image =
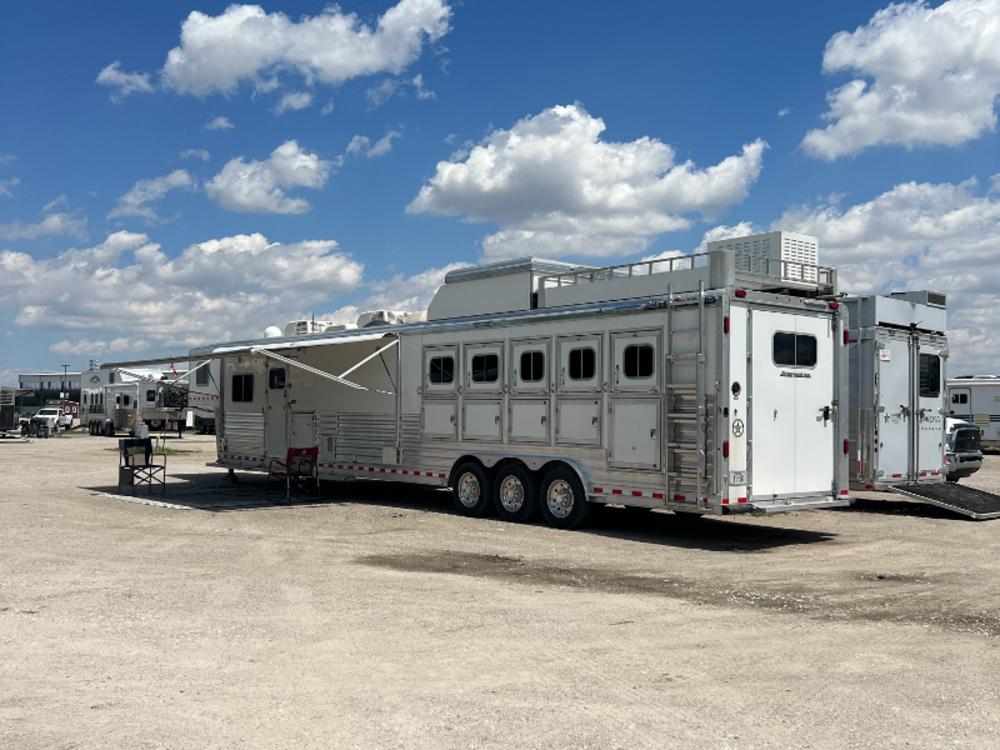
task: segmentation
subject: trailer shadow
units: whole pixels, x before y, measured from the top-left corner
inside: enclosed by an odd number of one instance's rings
[[[370,504],[403,510],[451,515],[455,514],[450,492],[440,488],[391,482],[323,482],[318,496],[297,490],[287,501],[283,487],[274,482],[269,490],[261,474],[241,473],[237,483],[230,482],[224,470],[208,472],[170,475],[165,493],[140,489],[133,495],[120,492],[118,486],[94,486],[82,488],[92,493],[120,500],[214,513],[243,512],[294,507],[320,506],[347,502]],[[596,506],[589,524],[575,533],[608,537],[641,543],[726,552],[753,552],[788,546],[810,544],[834,540],[836,534],[791,528],[744,523],[738,520],[681,515],[665,512],[630,511],[624,508]]]

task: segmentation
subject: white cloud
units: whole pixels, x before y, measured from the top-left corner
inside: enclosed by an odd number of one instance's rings
[[[268,13],[256,5],[231,5],[217,17],[196,11],[190,13],[181,28],[180,45],[169,51],[163,70],[164,84],[182,93],[203,96],[214,93],[231,94],[243,83],[268,86],[281,73],[296,71],[310,84],[314,81],[333,86],[356,77],[388,72],[398,74],[419,57],[425,44],[438,40],[448,31],[451,12],[445,0],[401,0],[380,17],[375,28],[365,24],[355,15],[330,6],[316,16],[303,16],[297,22],[280,12]]]
[[[393,147],[393,141],[401,137],[403,131],[396,129],[390,131],[373,143],[369,137],[359,134],[353,136],[345,151],[345,156],[358,156],[363,155],[369,159],[384,156],[391,152]]]
[[[1000,354],[1000,342],[995,335],[1000,294],[1000,196],[981,189],[975,178],[961,183],[901,183],[870,200],[843,208],[836,200],[789,209],[773,226],[819,236],[821,264],[838,266],[841,289],[854,293],[872,293],[924,288],[945,292],[949,295],[949,339],[953,357],[948,369],[956,374],[974,371],[996,372]]]
[[[0,153],[0,166],[6,166],[16,161],[18,156],[8,153]]]
[[[205,129],[212,131],[217,131],[221,130],[224,131],[233,129],[235,126],[227,117],[219,115],[213,118],[204,125]]]
[[[325,184],[331,172],[332,162],[322,160],[317,154],[303,151],[295,140],[290,140],[277,147],[266,160],[245,162],[242,157],[231,160],[205,185],[208,195],[220,205],[230,211],[287,214],[304,213],[310,209],[310,204],[304,199],[289,197],[285,191],[295,187],[320,188]]]
[[[210,160],[210,153],[207,149],[193,148],[183,150],[180,154],[180,158],[185,159],[199,159],[206,162]]]
[[[150,204],[155,203],[163,199],[170,190],[177,189],[192,189],[195,185],[195,181],[185,169],[178,169],[168,174],[155,178],[138,180],[129,191],[120,197],[116,205],[108,215],[108,218],[135,217],[142,218],[151,223],[162,221]]]
[[[11,197],[13,188],[20,184],[20,179],[15,176],[10,178],[0,179],[0,196]]]
[[[791,107],[787,106],[783,106],[777,112],[778,118],[787,116],[791,111]]]
[[[460,268],[467,267],[468,263],[452,263],[442,267],[431,268],[413,275],[396,274],[387,279],[370,283],[371,294],[361,306],[364,310],[385,309],[407,311],[417,311],[426,309],[433,295],[442,284],[447,273]]]
[[[423,75],[418,73],[413,78],[405,80],[394,78],[387,78],[366,90],[366,96],[372,108],[377,108],[383,105],[398,94],[406,95],[407,91],[411,89],[414,96],[419,100],[436,99],[436,94],[425,87]]]
[[[69,249],[51,258],[35,258],[23,252],[0,251],[0,310],[14,319],[15,324],[84,332],[100,332],[96,338],[85,336],[55,343],[60,352],[90,354],[89,344],[102,351],[136,351],[136,347],[114,342],[123,337],[173,349],[206,341],[252,335],[266,327],[327,306],[332,295],[353,290],[361,283],[363,266],[341,250],[333,239],[276,244],[259,234],[239,235],[193,244],[171,259],[146,234],[123,231],[111,234],[102,243],[86,249]]]
[[[496,222],[501,228],[483,241],[484,257],[491,259],[521,255],[546,255],[607,256],[643,251],[657,234],[689,227],[692,212],[708,217],[743,200],[761,170],[765,144],[761,139],[745,145],[740,154],[728,157],[714,165],[700,170],[689,160],[677,164],[673,147],[648,136],[627,143],[600,140],[606,124],[577,105],[551,107],[537,115],[523,118],[508,130],[495,130],[459,160],[439,162],[434,175],[407,207],[407,212],[459,216],[474,222]]]
[[[829,110],[823,117],[831,123],[825,127],[809,131],[802,143],[808,154],[828,160],[857,153],[873,145],[901,145],[908,148],[931,145],[957,146],[995,129],[997,120],[994,104],[1000,90],[1000,0],[951,0],[933,8],[922,2],[892,4],[876,13],[867,24],[851,32],[841,31],[829,39],[824,53],[823,68],[826,73],[852,71],[860,75],[827,95]]]
[[[116,89],[110,98],[116,102],[134,93],[151,93],[155,90],[149,73],[132,73],[121,70],[121,62],[117,60],[101,70],[96,79],[96,83]]]
[[[0,240],[28,240],[51,236],[70,236],[79,239],[85,239],[87,234],[87,219],[80,211],[57,210],[69,206],[64,196],[60,196],[44,206],[42,210],[43,216],[39,222],[26,222],[19,220],[10,223],[0,224]]]
[[[310,92],[304,91],[297,91],[287,93],[283,95],[274,109],[275,114],[283,114],[289,111],[298,111],[308,108],[313,103],[313,96]]]
[[[60,340],[50,345],[49,350],[54,353],[67,354],[82,357],[101,357],[108,353],[136,352],[148,349],[150,344],[145,340],[130,336],[123,336],[108,340],[96,340],[84,338]]]
[[[364,153],[369,148],[371,143],[370,138],[359,134],[354,135],[346,148],[345,153],[351,156],[356,156]]]

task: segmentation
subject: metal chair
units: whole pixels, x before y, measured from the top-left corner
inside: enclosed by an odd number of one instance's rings
[[[153,441],[149,438],[128,438],[119,440],[119,454],[120,458],[119,473],[119,490],[124,485],[130,487],[134,495],[136,486],[147,485],[150,495],[154,485],[158,483],[161,487],[161,494],[165,494],[166,464],[166,455],[163,455],[163,464],[153,463]]]
[[[265,489],[267,493],[272,478],[285,482],[286,500],[290,500],[293,486],[303,488],[310,483],[317,496],[319,491],[318,462],[318,446],[310,448],[289,448],[285,459],[272,458],[269,462]]]

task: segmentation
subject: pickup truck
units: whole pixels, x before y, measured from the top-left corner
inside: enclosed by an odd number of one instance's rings
[[[946,422],[947,432],[946,463],[946,477],[949,482],[956,482],[960,479],[970,476],[979,470],[982,466],[983,456],[981,449],[981,439],[982,431],[976,424],[962,420],[948,418]]]
[[[58,407],[44,407],[34,414],[31,420],[37,424],[43,422],[48,425],[49,431],[54,433],[59,429],[67,429],[72,426],[72,415],[64,412],[64,410]]]

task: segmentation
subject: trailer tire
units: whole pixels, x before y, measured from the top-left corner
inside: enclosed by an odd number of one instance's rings
[[[566,466],[555,466],[545,474],[542,483],[540,497],[541,511],[548,525],[561,529],[574,529],[580,527],[586,521],[591,509],[582,484],[574,471]]]
[[[493,487],[494,504],[498,515],[502,520],[513,522],[526,522],[534,519],[538,512],[538,486],[534,475],[525,467],[518,463],[512,463],[503,467],[498,471]]]
[[[114,437],[116,432],[113,423],[109,421],[103,425],[103,435],[107,437]]]
[[[453,498],[455,507],[460,514],[473,517],[481,517],[487,514],[492,506],[492,483],[485,469],[478,463],[471,461],[465,461],[455,469],[453,476]]]

